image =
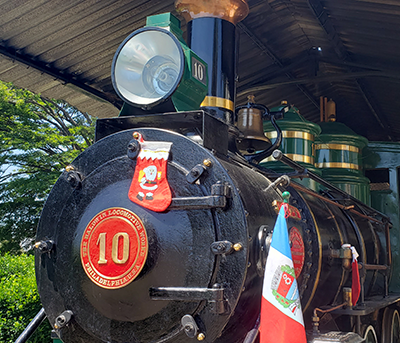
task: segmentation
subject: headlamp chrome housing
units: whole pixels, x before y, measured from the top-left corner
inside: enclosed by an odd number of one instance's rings
[[[134,32],[125,39],[118,49],[113,60],[111,77],[114,88],[118,95],[127,103],[133,106],[140,107],[144,109],[148,109],[155,106],[169,98],[178,87],[182,79],[185,68],[185,58],[182,46],[174,34],[165,29],[157,27],[145,27]]]

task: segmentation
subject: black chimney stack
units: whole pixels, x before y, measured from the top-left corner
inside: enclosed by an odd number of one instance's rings
[[[247,16],[249,9],[246,0],[177,0],[175,4],[178,11],[184,16],[188,23],[187,34],[188,46],[208,64],[208,93],[201,105],[201,107],[211,114],[223,120],[229,124],[234,124],[235,120],[234,116],[236,88],[236,62],[237,58],[236,29],[236,24]]]

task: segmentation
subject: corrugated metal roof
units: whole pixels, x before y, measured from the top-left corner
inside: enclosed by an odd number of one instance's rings
[[[319,122],[319,96],[326,96],[335,100],[337,104],[338,119],[371,140],[400,140],[400,116],[396,113],[400,103],[400,66],[400,29],[398,24],[400,17],[400,3],[396,0],[249,0],[250,12],[247,18],[237,26],[240,39],[238,72],[239,76],[237,105],[246,101],[245,91],[253,86],[263,87],[255,93],[257,101],[271,107],[286,99],[299,108],[304,117],[315,122]],[[119,115],[117,107],[121,104],[112,87],[110,77],[111,62],[116,49],[126,36],[144,25],[146,16],[174,10],[173,1],[157,0],[143,1],[113,0],[0,0],[0,79],[48,96],[63,99],[94,116],[107,117]],[[314,47],[321,47],[323,53],[315,53]]]

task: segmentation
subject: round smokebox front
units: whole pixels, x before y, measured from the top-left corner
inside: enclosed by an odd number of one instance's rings
[[[230,260],[220,269],[221,255],[217,249],[233,250],[220,242],[247,242],[246,223],[240,199],[227,172],[209,152],[183,136],[162,130],[138,129],[141,155],[132,158],[133,131],[124,131],[100,140],[78,157],[56,183],[46,203],[38,229],[37,241],[54,243],[50,251],[36,253],[36,269],[39,292],[48,318],[64,342],[102,341],[125,342],[188,342],[190,336],[205,332],[210,340],[215,339],[227,322],[240,294],[246,268],[247,247],[226,257]],[[228,293],[220,282],[227,275],[234,280]],[[236,227],[227,235],[220,227]],[[157,153],[143,156],[146,148]],[[206,329],[216,325],[219,329],[211,331]],[[146,142],[154,143],[150,149]]]

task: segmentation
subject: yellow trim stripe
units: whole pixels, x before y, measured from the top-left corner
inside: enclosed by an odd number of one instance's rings
[[[358,165],[353,163],[333,162],[324,162],[322,163],[317,163],[314,165],[318,168],[337,168],[354,169],[359,170],[362,168]]]
[[[315,144],[315,149],[318,150],[328,149],[329,150],[342,150],[349,151],[353,152],[360,153],[360,149],[354,146],[341,144]]]
[[[314,142],[314,135],[311,134],[306,132],[296,131],[282,131],[283,137],[286,138],[298,138]],[[272,139],[277,137],[277,132],[275,131],[271,131],[273,132],[264,132],[265,136],[271,139],[272,137]]]
[[[234,105],[233,101],[223,98],[211,96],[206,96],[200,106],[203,107],[217,107],[224,108],[229,110],[234,111]]]
[[[285,156],[286,156],[294,161],[299,162],[307,163],[310,164],[314,164],[314,158],[310,156],[303,155],[297,154],[285,154]],[[261,161],[260,163],[270,162],[273,161],[277,161],[271,156],[269,156],[269,157]]]

